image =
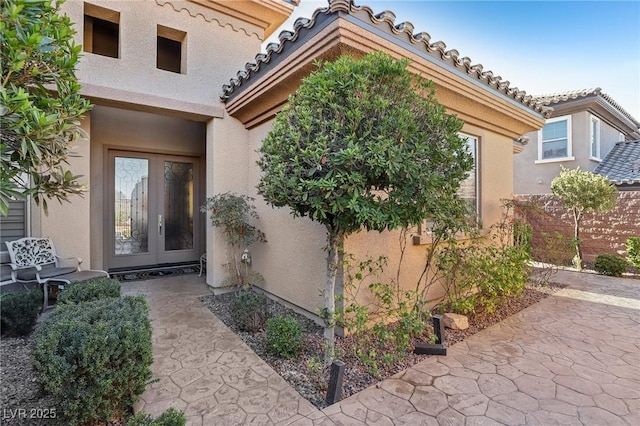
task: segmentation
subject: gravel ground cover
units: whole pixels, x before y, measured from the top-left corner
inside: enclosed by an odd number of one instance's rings
[[[249,333],[238,330],[233,322],[229,309],[234,292],[216,296],[211,295],[200,298],[210,310],[235,333],[258,355],[263,359],[306,399],[319,408],[326,408],[326,390],[328,382],[328,372],[321,369],[323,334],[323,329],[310,319],[276,302],[272,302],[270,309],[272,315],[289,315],[295,318],[302,326],[304,338],[304,349],[298,357],[291,359],[284,359],[274,355],[267,349],[265,332]],[[351,349],[354,342],[352,338],[336,338],[336,354],[346,365],[343,381],[342,398],[350,396],[425,359],[429,355],[416,355],[411,352],[389,364],[378,362],[378,374],[373,374],[370,367],[361,363]],[[541,286],[530,284],[525,290],[522,298],[513,298],[492,313],[482,312],[469,316],[469,328],[465,330],[446,330],[446,345],[450,346],[538,302],[562,288],[556,284]]]
[[[200,299],[216,315],[304,397],[319,408],[325,407],[327,375],[321,368],[322,350],[322,328],[311,320],[277,303],[271,305],[271,313],[291,315],[301,323],[305,337],[304,349],[299,357],[292,359],[283,359],[272,355],[266,347],[264,331],[252,334],[238,331],[232,322],[229,310],[232,293],[219,296],[207,296]],[[65,425],[56,409],[53,398],[42,393],[30,360],[30,337],[4,337],[0,338],[0,405],[2,409],[0,424],[5,425],[54,426]],[[343,399],[424,359],[425,355],[406,354],[404,358],[387,365],[380,365],[378,375],[372,374],[369,367],[362,365],[350,350],[353,340],[338,338],[336,342],[337,352],[346,366],[343,387]],[[514,298],[492,315],[482,311],[469,317],[470,328],[463,331],[446,330],[447,345],[452,345],[505,318],[541,300],[561,288],[556,285],[544,286],[528,286],[522,298]],[[123,422],[112,422],[109,426],[119,425]]]

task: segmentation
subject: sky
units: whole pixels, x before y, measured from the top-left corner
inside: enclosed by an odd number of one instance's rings
[[[444,41],[448,50],[457,49],[461,57],[468,56],[474,64],[481,63],[485,69],[511,82],[510,87],[517,87],[532,95],[539,95],[600,87],[636,119],[640,121],[640,1],[499,1],[355,0],[356,5],[370,7],[376,14],[385,10],[394,12],[397,24],[407,20],[414,25],[414,33],[425,31],[431,35],[431,42]],[[327,5],[327,0],[302,0],[291,16],[262,46],[276,40],[280,30],[293,30],[293,24],[298,17],[310,18],[314,10]]]

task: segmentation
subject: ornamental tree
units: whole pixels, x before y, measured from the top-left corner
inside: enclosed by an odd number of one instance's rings
[[[265,234],[249,222],[259,219],[255,206],[251,203],[255,200],[245,195],[241,195],[227,192],[207,198],[201,207],[201,212],[210,212],[210,218],[212,226],[219,228],[230,247],[230,263],[226,265],[228,270],[232,271],[233,275],[229,282],[236,286],[243,286],[251,283],[248,270],[248,259],[243,260],[243,251],[255,242],[266,242]]]
[[[334,351],[335,305],[335,284],[342,246],[346,236],[363,228],[369,231],[391,230],[418,224],[426,218],[448,216],[442,209],[460,207],[457,190],[472,168],[473,160],[464,141],[457,135],[463,124],[456,116],[448,115],[435,98],[433,83],[408,73],[408,60],[395,61],[388,55],[377,51],[358,60],[345,55],[332,63],[319,64],[319,69],[307,77],[276,118],[273,127],[260,148],[258,164],[263,174],[257,189],[269,205],[277,207],[288,206],[294,217],[307,217],[324,225],[327,230],[327,270],[324,292],[325,349],[324,364],[332,362]]]
[[[78,182],[78,177],[63,167],[71,153],[71,143],[83,135],[79,125],[79,119],[90,107],[89,102],[79,95],[80,86],[77,81],[75,70],[81,48],[71,39],[75,33],[69,17],[60,15],[59,10],[63,1],[27,0],[0,0],[2,18],[0,22],[0,40],[2,76],[2,88],[0,92],[0,123],[2,130],[0,138],[0,213],[6,216],[8,212],[8,200],[30,196],[47,211],[47,199],[54,198],[61,202],[68,201],[68,195],[82,193],[84,189]]]
[[[574,266],[582,270],[582,254],[580,236],[580,224],[585,213],[593,212],[604,213],[613,209],[616,203],[616,187],[604,176],[587,171],[581,171],[578,166],[575,170],[562,167],[559,175],[551,181],[551,192],[572,212],[574,220],[574,237],[576,252],[574,259]]]

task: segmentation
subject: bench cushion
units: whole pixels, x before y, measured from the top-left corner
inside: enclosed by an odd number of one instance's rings
[[[48,264],[46,265],[42,265],[42,269],[39,274],[41,279],[44,279],[72,273],[78,269],[74,267],[56,267],[55,264]],[[36,281],[36,272],[37,272],[35,268],[29,268],[16,271],[18,280],[27,281]]]

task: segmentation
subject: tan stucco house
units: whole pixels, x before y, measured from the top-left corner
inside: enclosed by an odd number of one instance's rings
[[[593,171],[618,142],[640,139],[640,122],[624,109],[612,98],[599,88],[537,96],[533,97],[542,104],[554,108],[551,116],[547,118],[542,129],[529,133],[525,136],[528,142],[522,153],[514,157],[514,194],[551,194],[550,183],[558,175],[562,167],[573,169],[579,166],[583,170]]]
[[[173,0],[97,1],[68,1],[63,8],[76,24],[77,42],[85,46],[78,72],[84,94],[95,106],[82,123],[89,139],[78,146],[79,157],[71,158],[71,170],[82,175],[90,191],[82,198],[74,198],[71,204],[51,205],[48,217],[35,206],[27,206],[22,234],[53,237],[59,252],[82,256],[92,268],[113,270],[195,261],[206,251],[208,260],[207,283],[215,289],[225,279],[226,245],[198,208],[207,196],[229,191],[255,196],[262,229],[269,242],[252,247],[252,267],[264,276],[263,290],[312,314],[322,302],[320,294],[325,274],[325,228],[307,219],[293,219],[286,209],[271,209],[255,192],[259,177],[256,150],[270,129],[275,115],[319,59],[332,60],[343,54],[358,56],[380,49],[397,58],[409,58],[411,71],[434,81],[440,103],[465,122],[463,130],[476,158],[476,168],[465,184],[466,197],[473,200],[486,227],[499,219],[501,200],[513,196],[513,154],[522,150],[522,136],[541,128],[550,111],[517,88],[440,42],[432,42],[427,33],[418,31],[408,22],[396,22],[392,12],[376,13],[366,6],[356,6],[347,0],[335,0],[309,17],[297,20],[294,27],[256,56],[262,42],[294,11],[297,1],[271,0],[222,1],[212,0]],[[361,233],[348,239],[346,250],[357,255],[388,255],[392,266],[399,254],[398,233]],[[410,277],[423,267],[426,238],[414,229],[405,256],[403,276]]]

